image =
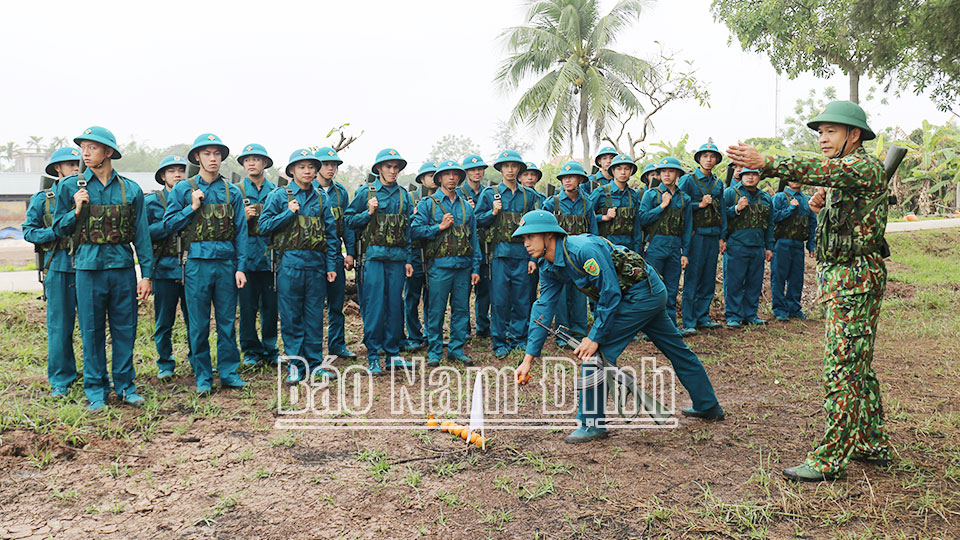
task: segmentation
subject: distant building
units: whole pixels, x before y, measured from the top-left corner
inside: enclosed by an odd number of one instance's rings
[[[51,154],[50,152],[37,152],[20,149],[14,156],[14,166],[13,171],[20,173],[31,173],[42,174]]]
[[[40,177],[46,164],[47,159],[45,156],[42,161],[43,166],[36,172],[0,172],[0,220],[21,219],[25,213],[30,197],[40,189]],[[155,180],[153,172],[128,172],[120,170],[120,174],[136,182],[143,190],[145,194],[158,190],[160,186]]]

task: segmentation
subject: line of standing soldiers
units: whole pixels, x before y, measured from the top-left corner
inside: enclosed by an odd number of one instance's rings
[[[164,381],[174,376],[172,329],[178,302],[189,336],[189,359],[200,394],[213,391],[213,373],[207,324],[213,307],[217,337],[217,370],[221,387],[242,387],[241,367],[277,361],[278,314],[286,355],[304,359],[291,367],[286,381],[293,385],[310,374],[333,376],[323,368],[323,308],[328,307],[327,354],[350,359],[357,356],[346,349],[344,328],[345,272],[355,268],[369,372],[376,375],[387,369],[413,367],[400,353],[426,345],[428,365],[439,365],[442,356],[469,366],[473,361],[462,351],[470,332],[469,300],[472,286],[475,296],[475,336],[489,336],[497,358],[525,348],[531,307],[537,295],[538,266],[513,234],[523,214],[539,208],[551,212],[570,236],[590,232],[644,254],[667,286],[667,310],[674,319],[681,271],[685,270],[683,335],[719,325],[709,319],[718,253],[724,252],[726,324],[763,323],[756,315],[764,264],[774,250],[774,313],[780,318],[800,315],[804,241],[811,252],[815,219],[796,184],[773,198],[756,188],[759,175],[748,168],[729,189],[712,171],[723,157],[713,143],[704,144],[694,156],[701,167],[686,175],[679,160],[670,156],[644,168],[638,190],[628,185],[638,168],[632,159],[607,146],[595,158],[597,172],[589,176],[578,161],[566,162],[558,175],[563,190],[549,197],[534,189],[543,172],[511,149],[499,153],[493,165],[503,178],[497,186],[481,185],[487,163],[478,155],[423,164],[415,179],[423,187],[416,200],[396,183],[407,162],[391,147],[379,152],[370,171],[376,178],[351,196],[335,177],[342,161],[332,148],[294,150],[284,171],[294,182],[279,187],[263,175],[274,163],[261,144],[247,144],[237,157],[247,176],[232,184],[219,171],[230,150],[215,134],[199,135],[186,157],[166,157],[154,175],[162,189],[145,197],[137,185],[112,170],[112,160],[121,157],[114,136],[102,127],[91,127],[74,140],[82,149],[61,149],[52,156],[46,172],[63,180],[33,197],[24,226],[25,237],[44,250],[49,333],[49,379],[55,395],[62,395],[77,378],[71,332],[76,302],[86,293],[92,310],[79,309],[84,349],[85,389],[92,408],[103,407],[109,393],[104,338],[108,313],[114,342],[113,387],[119,397],[134,406],[142,402],[133,383],[132,338],[136,325],[132,244],[136,247],[142,274],[154,294],[158,377]],[[587,329],[587,298],[574,288],[564,288],[555,321],[584,334]],[[74,269],[104,281],[73,288]],[[451,310],[448,341],[443,340],[447,305]],[[235,321],[238,302],[240,309],[238,349]],[[110,281],[113,270],[123,270],[120,282]],[[76,177],[81,151],[86,170]],[[187,163],[199,170],[187,179]],[[424,325],[420,325],[419,304],[423,303]]]

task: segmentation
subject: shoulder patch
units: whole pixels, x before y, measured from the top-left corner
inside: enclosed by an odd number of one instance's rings
[[[850,154],[840,159],[842,160],[840,161],[845,164],[851,164],[856,162],[860,160],[859,159],[855,154]]]
[[[583,268],[586,273],[592,276],[598,276],[600,272],[599,266],[597,262],[594,258],[590,258],[584,263]]]

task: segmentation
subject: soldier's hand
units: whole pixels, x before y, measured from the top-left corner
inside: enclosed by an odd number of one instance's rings
[[[668,192],[664,192],[662,196],[662,201],[660,205],[661,209],[667,209],[670,204],[672,200],[673,195],[672,194]]]
[[[712,204],[713,201],[712,196],[713,195],[707,194],[702,197],[702,198],[699,204],[698,203],[699,208],[704,208]]]
[[[753,169],[762,169],[765,164],[765,156],[752,146],[741,143],[728,147],[727,154],[735,165]]]
[[[681,261],[681,269],[685,269],[688,266],[689,260],[687,256],[681,256],[680,263]]]
[[[719,242],[719,254],[723,254],[725,251],[726,246],[726,242],[722,239],[720,239]]]
[[[574,354],[582,361],[585,361],[595,356],[599,347],[598,343],[586,337],[584,337],[581,341],[580,345],[574,350]]]
[[[616,217],[616,210],[618,210],[614,207],[610,207],[612,208],[608,208],[606,212],[601,219],[605,222],[612,220]]]
[[[517,381],[519,385],[524,385],[528,383],[530,379],[530,372],[532,367],[532,363],[534,359],[533,355],[525,354],[524,358],[520,365],[516,370]]]
[[[150,295],[152,291],[152,288],[150,279],[144,278],[138,282],[137,286],[137,290],[138,300],[143,301],[147,299]]]
[[[797,199],[793,198],[794,199],[791,199],[789,204],[794,207],[798,207],[800,203],[799,202]]]
[[[346,270],[351,270],[354,268],[355,260],[353,256],[351,255],[346,255],[344,259],[344,265]]]
[[[257,207],[253,205],[250,205],[245,207],[245,213],[247,218],[250,219],[256,217],[257,217],[258,213],[257,212]]]
[[[377,211],[379,204],[378,197],[371,197],[368,202],[368,214],[372,215]]]
[[[291,212],[295,214],[299,212],[300,206],[299,202],[295,200],[291,200],[288,204],[288,208]]]
[[[528,274],[532,274],[537,271],[537,263],[534,261],[529,261],[528,264]]]
[[[495,215],[499,214],[502,209],[502,201],[500,200],[494,200],[492,210],[492,214]]]
[[[480,278],[479,274],[475,273],[472,273],[474,274],[471,274],[471,285],[476,285],[480,282]]]
[[[414,272],[414,268],[413,268],[412,264],[406,264],[405,267],[405,276],[408,278],[412,277]]]
[[[810,209],[815,213],[819,213],[820,210],[825,206],[826,202],[826,192],[824,188],[818,186],[816,193],[810,198],[809,205]]]
[[[738,201],[736,205],[736,211],[739,212],[741,211],[748,206],[749,202],[747,198],[742,196]]]
[[[772,250],[765,250],[765,260],[766,262],[770,262],[772,258],[773,254]]]
[[[75,213],[79,214],[82,204],[89,202],[89,192],[85,189],[80,189],[75,193],[74,197],[75,207],[76,205]]]
[[[337,272],[327,272],[326,274],[328,282],[333,283],[337,278]]]
[[[473,199],[474,198],[468,198],[467,201],[471,206],[473,208],[475,208],[475,203]]]
[[[241,290],[245,285],[247,281],[246,277],[244,272],[237,271],[235,274],[236,287]]]
[[[442,218],[439,224],[439,230],[443,231],[450,228],[454,223],[454,219],[453,214],[445,213]]]
[[[194,211],[198,211],[204,199],[204,193],[199,189],[192,191],[191,196],[191,206]]]

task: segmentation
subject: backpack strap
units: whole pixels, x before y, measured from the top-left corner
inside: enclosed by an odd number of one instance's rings
[[[559,195],[554,195],[553,200],[554,198],[554,215],[558,215],[561,213],[560,210]]]
[[[161,203],[165,210],[167,206],[167,202],[165,193],[163,188],[157,192],[157,196]]]
[[[606,201],[606,207],[608,208],[612,207],[611,189],[609,184],[605,184],[603,187],[605,195]]]

